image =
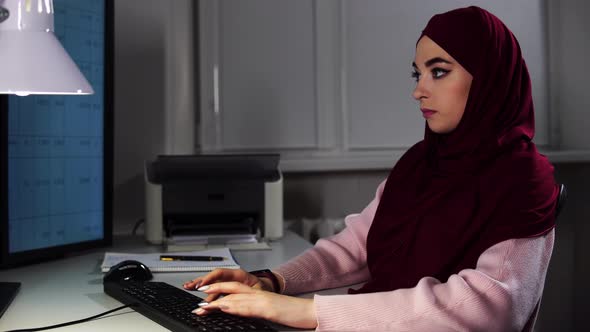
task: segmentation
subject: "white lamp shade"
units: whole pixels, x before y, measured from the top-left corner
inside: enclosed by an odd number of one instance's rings
[[[89,83],[53,33],[53,6],[51,0],[0,0],[0,6],[9,11],[9,18],[0,23],[0,94],[15,94],[19,95],[38,94],[92,94],[94,91]]]

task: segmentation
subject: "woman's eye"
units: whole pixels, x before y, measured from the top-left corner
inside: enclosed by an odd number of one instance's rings
[[[418,82],[420,78],[420,73],[416,71],[414,71],[411,73],[411,77],[415,79],[416,82]]]
[[[441,68],[435,68],[432,70],[433,78],[437,79],[440,78],[441,78],[446,75],[449,71]]]

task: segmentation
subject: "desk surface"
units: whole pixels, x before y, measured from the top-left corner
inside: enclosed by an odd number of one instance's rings
[[[144,252],[158,252],[162,247],[148,245],[140,238],[116,238],[113,247],[90,251],[74,256],[49,262],[12,269],[0,271],[0,281],[18,281],[22,283],[21,290],[0,320],[0,331],[46,326],[85,318],[118,307],[121,303],[103,293],[102,278],[100,267],[105,251]],[[250,270],[262,269],[277,266],[311,247],[311,244],[292,232],[286,232],[282,239],[271,243],[272,250],[246,251],[233,251],[234,256],[243,269]],[[168,331],[165,328],[136,312],[130,309],[124,309],[105,317],[89,322],[57,329],[54,331],[112,331],[129,330],[146,332],[151,331]],[[180,288],[184,282],[204,273],[194,272],[183,273],[154,273],[154,280],[167,282]],[[195,294],[204,298],[204,292]]]

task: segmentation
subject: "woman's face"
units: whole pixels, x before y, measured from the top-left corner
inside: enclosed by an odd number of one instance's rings
[[[463,115],[467,101],[473,76],[463,68],[459,63],[427,36],[423,36],[419,41],[416,49],[415,62],[413,63],[414,71],[412,75],[416,80],[417,84],[412,96],[420,102],[420,108],[431,130],[436,133],[442,134],[452,132],[458,125]]]

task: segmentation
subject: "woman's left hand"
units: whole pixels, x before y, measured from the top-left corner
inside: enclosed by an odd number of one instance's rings
[[[239,282],[222,282],[208,285],[208,289],[199,289],[208,294],[223,294],[224,296],[206,305],[201,306],[193,312],[199,315],[205,315],[209,312],[215,310],[220,310],[227,313],[240,316],[260,318],[288,326],[299,328],[316,328],[317,321],[313,299],[305,299],[273,293],[253,288]]]

